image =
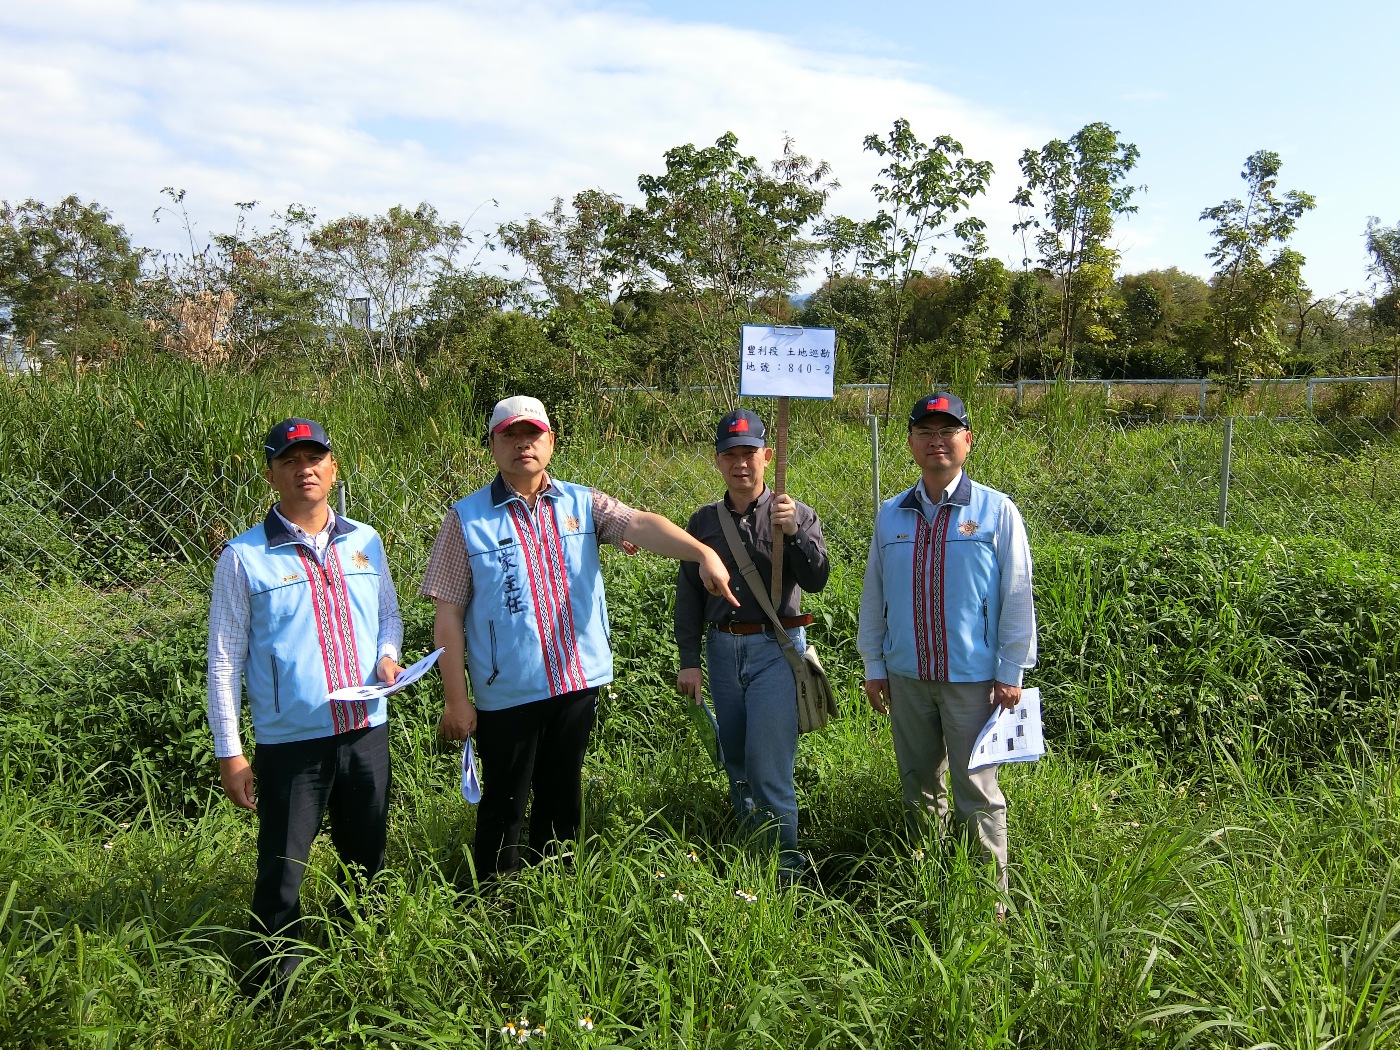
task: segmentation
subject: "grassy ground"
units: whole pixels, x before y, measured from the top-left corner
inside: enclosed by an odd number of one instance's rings
[[[1031,682],[1044,688],[1052,757],[1005,771],[1013,858],[1008,923],[997,924],[991,879],[957,844],[907,839],[886,724],[860,703],[853,635],[871,498],[860,411],[801,409],[792,487],[823,514],[836,560],[831,586],[809,602],[823,654],[843,694],[844,717],[802,743],[796,776],[814,883],[783,893],[768,860],[734,839],[723,787],[706,765],[672,689],[668,566],[655,559],[605,557],[618,669],[586,766],[587,835],[570,866],[547,862],[489,896],[475,893],[467,853],[474,812],[456,796],[456,754],[435,742],[436,684],[395,700],[390,869],[368,896],[342,901],[332,852],[319,844],[305,895],[312,960],[282,1005],[240,993],[256,823],[219,797],[203,711],[203,611],[210,545],[257,514],[264,495],[243,454],[263,419],[297,407],[285,393],[153,371],[94,386],[55,386],[18,403],[0,446],[0,1047],[520,1046],[717,1047],[1382,1047],[1399,1044],[1400,907],[1392,881],[1400,788],[1394,733],[1400,654],[1400,550],[1393,436],[1355,424],[1241,425],[1234,439],[1245,492],[1231,531],[1213,529],[1218,433],[1188,423],[1105,431],[1085,419],[992,420],[974,462],[983,477],[1016,493],[1032,522],[1043,659]],[[482,477],[485,456],[445,390],[372,400],[360,389],[312,398],[350,439],[340,454],[354,509],[383,527],[404,598],[410,654],[427,649],[430,609],[412,598],[424,552],[448,500]],[[561,452],[561,471],[678,518],[715,493],[706,454],[694,445],[642,440],[602,410]],[[886,432],[887,494],[903,471],[896,429]]]

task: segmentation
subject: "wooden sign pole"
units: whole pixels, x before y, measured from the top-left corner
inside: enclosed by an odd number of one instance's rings
[[[787,458],[787,445],[789,418],[789,397],[778,397],[777,402],[774,487],[774,497],[785,493]],[[781,526],[774,525],[772,535],[772,555],[771,600],[775,611],[781,614],[781,599],[785,537]]]

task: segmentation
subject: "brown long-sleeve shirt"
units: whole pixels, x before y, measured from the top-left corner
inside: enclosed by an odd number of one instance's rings
[[[768,617],[743,578],[724,535],[716,507],[723,506],[732,516],[761,579],[771,579],[773,554],[771,512],[773,493],[766,486],[762,494],[740,513],[731,508],[727,494],[721,505],[707,504],[693,514],[685,530],[718,553],[730,571],[730,586],[741,605],[736,609],[725,600],[708,594],[700,580],[698,563],[681,562],[678,568],[674,628],[681,668],[700,667],[701,643],[707,623],[746,622],[768,624]],[[797,533],[783,542],[783,576],[781,601],[777,609],[779,616],[793,616],[800,611],[801,592],[818,592],[826,585],[830,569],[827,549],[815,511],[798,501],[796,513]]]

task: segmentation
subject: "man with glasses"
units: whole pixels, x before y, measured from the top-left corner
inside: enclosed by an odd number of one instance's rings
[[[1023,673],[1036,663],[1036,632],[1029,547],[1021,514],[1007,495],[971,480],[962,469],[974,442],[965,406],[957,396],[942,391],[920,399],[909,412],[908,446],[923,475],[915,485],[885,502],[878,513],[868,557],[860,609],[858,647],[865,665],[864,690],[873,709],[890,716],[897,763],[910,823],[918,832],[932,825],[940,837],[954,826],[967,834],[994,861],[1000,889],[1007,890],[1006,802],[998,785],[996,765],[968,771],[973,745],[996,705],[1009,710],[1019,704]],[[952,810],[950,815],[945,773],[951,781]]]

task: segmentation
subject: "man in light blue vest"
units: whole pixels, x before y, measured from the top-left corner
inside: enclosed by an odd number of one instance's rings
[[[968,771],[974,741],[997,704],[1009,710],[1019,704],[1023,674],[1036,663],[1036,631],[1029,546],[1020,512],[1006,495],[969,479],[962,469],[972,447],[972,434],[964,402],[950,392],[921,397],[909,414],[908,446],[923,475],[918,483],[884,503],[877,516],[864,579],[857,644],[865,665],[865,691],[873,709],[889,715],[905,803],[916,829],[932,824],[940,835],[955,821],[994,860],[1000,888],[1007,889],[1006,802],[997,782],[996,765]],[[945,773],[951,781],[952,813],[950,818]]]
[[[399,672],[402,620],[380,537],[367,525],[334,514],[327,501],[338,471],[326,431],[312,420],[292,417],[273,426],[265,441],[266,479],[280,496],[263,521],[227,543],[214,570],[208,649],[208,713],[224,792],[237,806],[258,812],[258,872],[252,903],[254,932],[294,940],[300,937],[299,893],[312,843],[327,812],[333,843],[342,861],[368,879],[383,868],[390,773],[385,700],[341,702],[326,699],[332,691],[378,681],[392,684]],[[240,683],[248,698],[257,745],[253,765],[244,756],[238,729]],[[279,955],[275,974],[287,977],[302,959],[294,944]],[[278,945],[262,939],[258,950],[265,960]]]
[[[473,851],[477,877],[484,881],[516,871],[523,863],[519,843],[529,796],[534,797],[528,845],[531,859],[545,854],[555,842],[577,839],[581,816],[581,770],[596,712],[598,688],[614,678],[608,618],[599,560],[600,543],[645,549],[674,559],[698,562],[705,589],[736,606],[726,567],[715,552],[659,515],[638,511],[597,490],[552,478],[547,472],[556,437],[544,407],[535,397],[515,396],[497,403],[488,424],[489,449],[499,472],[492,482],[461,499],[448,513],[434,543],[420,592],[436,601],[434,643],[444,651],[438,663],[445,691],[440,733],[451,741],[473,736],[482,765],[482,786]]]

